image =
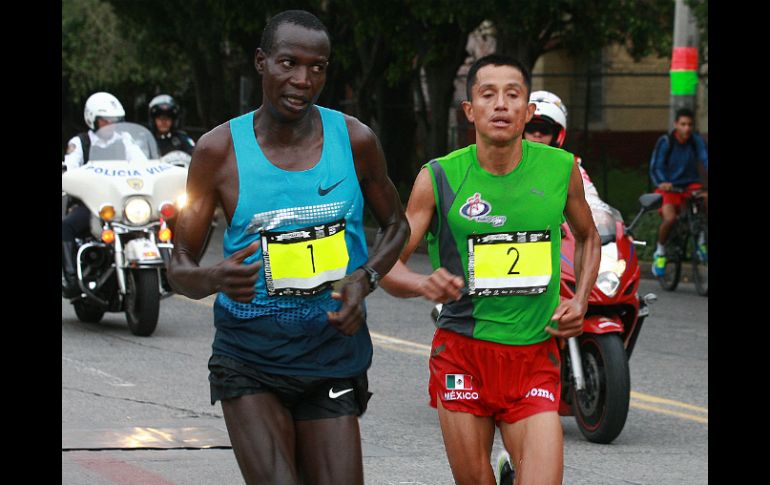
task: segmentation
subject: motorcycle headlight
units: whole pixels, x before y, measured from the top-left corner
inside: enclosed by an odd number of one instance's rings
[[[180,210],[186,205],[187,201],[187,194],[183,192],[183,193],[178,196],[176,200],[177,205]]]
[[[614,296],[619,286],[620,282],[618,275],[611,271],[607,271],[599,274],[597,278],[596,285],[604,294],[610,297]]]
[[[147,223],[150,219],[152,211],[149,202],[143,198],[132,198],[126,205],[124,209],[124,213],[127,220],[131,223],[137,225],[142,225]]]

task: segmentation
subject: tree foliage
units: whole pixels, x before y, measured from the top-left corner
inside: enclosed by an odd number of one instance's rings
[[[232,0],[64,0],[62,6],[62,89],[71,103],[83,102],[85,96],[98,89],[114,90],[121,100],[167,92],[180,98],[188,111],[194,112],[200,128],[208,130],[243,111],[241,85],[253,87],[247,101],[248,109],[255,109],[261,101],[260,81],[252,63],[261,32],[270,16],[286,9],[304,9],[317,14],[328,28],[332,42],[332,58],[320,104],[351,113],[377,129],[396,178],[409,185],[420,162],[447,152],[448,113],[454,90],[454,76],[469,54],[465,50],[468,35],[485,19],[493,20],[497,33],[498,51],[514,55],[531,67],[545,53],[563,48],[575,56],[593,52],[611,43],[622,43],[636,59],[652,53],[670,55],[673,21],[672,0],[558,0],[543,2],[500,0],[457,1],[453,0],[255,0],[248,2]],[[707,18],[707,0],[689,0],[702,20]]]

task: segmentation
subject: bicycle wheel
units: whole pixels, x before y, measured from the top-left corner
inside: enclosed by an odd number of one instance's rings
[[[675,291],[680,281],[682,260],[681,255],[683,251],[679,226],[679,220],[675,225],[672,229],[669,235],[668,240],[665,245],[666,251],[666,263],[664,276],[657,278],[659,283],[664,290],[669,291]]]
[[[692,237],[693,247],[692,255],[691,259],[692,263],[693,277],[697,293],[702,296],[708,296],[708,229],[702,222],[696,223],[696,227]]]

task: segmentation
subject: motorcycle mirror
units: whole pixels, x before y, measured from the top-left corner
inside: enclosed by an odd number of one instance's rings
[[[661,207],[662,203],[662,195],[655,193],[647,193],[639,197],[639,202],[643,209],[646,211],[657,209]]]
[[[644,213],[661,207],[662,203],[662,195],[655,193],[648,193],[640,196],[638,200],[641,206],[641,209],[634,219],[629,225],[625,227],[625,234],[631,234],[632,229]]]

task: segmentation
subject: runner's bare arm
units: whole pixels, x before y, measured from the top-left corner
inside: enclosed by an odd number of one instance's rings
[[[409,228],[399,196],[392,182],[387,175],[387,166],[383,151],[377,138],[371,129],[353,117],[346,116],[346,122],[349,134],[354,161],[364,199],[380,227],[380,237],[370,252],[366,264],[382,275],[388,272],[397,259],[400,252],[409,237]],[[357,331],[363,321],[362,301],[369,292],[369,274],[360,268],[345,278],[333,297],[343,301],[343,305],[338,312],[329,312],[329,322],[346,335],[351,335]]]
[[[449,299],[460,299],[460,290],[465,285],[462,277],[453,275],[443,268],[439,268],[430,275],[421,275],[410,270],[405,264],[427,231],[436,207],[430,174],[428,168],[424,168],[418,173],[407,205],[406,214],[411,230],[410,238],[400,257],[391,270],[383,279],[381,283],[383,288],[390,294],[397,297],[406,298],[421,296],[436,302],[445,302]]]
[[[405,217],[404,209],[394,185],[388,176],[385,158],[380,142],[370,128],[354,118],[346,117],[356,169],[364,198],[370,210],[380,227],[380,234],[376,243],[370,252],[367,264],[382,275],[386,274],[395,262],[409,237],[410,229]]]
[[[558,331],[546,326],[547,332],[560,337],[568,337],[578,335],[582,332],[583,319],[587,308],[588,296],[596,281],[600,259],[600,239],[597,231],[588,205],[585,199],[582,180],[577,164],[575,162],[571,173],[565,211],[565,215],[575,239],[575,247],[574,264],[576,280],[576,288],[574,297],[561,303],[554,312],[552,320],[558,320]]]
[[[200,299],[216,292],[222,291],[235,301],[248,302],[255,296],[254,287],[261,262],[244,265],[243,260],[258,249],[257,242],[233,254],[230,258],[210,267],[200,267],[199,262],[203,245],[212,220],[215,209],[220,200],[219,188],[223,177],[225,177],[228,157],[233,157],[229,129],[229,124],[223,124],[201,137],[192,158],[188,173],[186,190],[188,199],[187,204],[180,213],[175,229],[174,248],[168,274],[170,284],[176,292],[193,299]]]

